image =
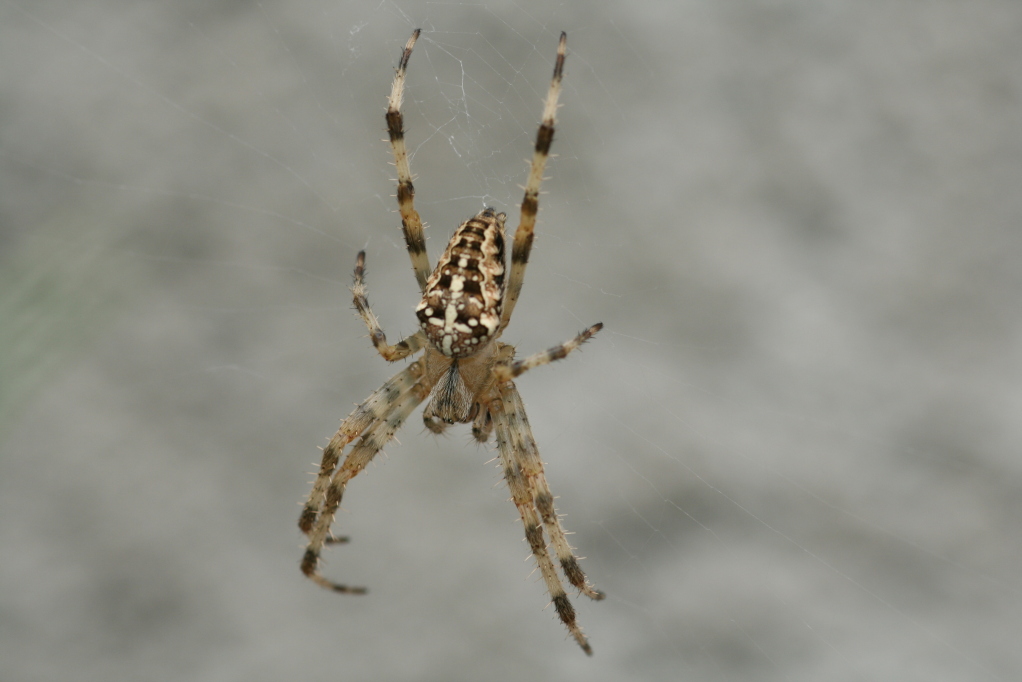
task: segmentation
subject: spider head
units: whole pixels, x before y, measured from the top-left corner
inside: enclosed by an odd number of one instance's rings
[[[460,225],[453,235],[429,279],[422,299],[416,310],[421,328],[432,346],[443,355],[456,359],[474,355],[496,337],[500,326],[503,303],[505,274],[505,214],[486,208],[475,216]]]

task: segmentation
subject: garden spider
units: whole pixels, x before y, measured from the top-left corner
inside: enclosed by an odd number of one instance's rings
[[[538,206],[538,194],[552,139],[565,55],[566,33],[561,33],[553,75],[546,101],[512,248],[510,276],[505,286],[505,215],[487,207],[456,230],[431,275],[421,219],[414,206],[414,192],[405,143],[401,110],[406,67],[420,30],[415,30],[406,44],[393,82],[386,118],[398,176],[397,196],[405,240],[423,298],[416,309],[421,331],[390,346],[365,296],[365,251],[358,254],[352,291],[356,308],[367,326],[376,349],[386,361],[402,360],[423,349],[425,354],[385,383],[347,417],[324,450],[321,466],[298,525],[309,541],[300,565],[303,573],[318,584],[337,593],[364,594],[366,589],[331,582],[320,573],[319,562],[322,546],[348,541],[331,536],[330,528],[348,482],[363,470],[421,402],[430,397],[422,416],[426,427],[437,435],[453,423],[471,423],[474,438],[485,444],[494,430],[504,475],[524,525],[526,537],[561,621],[587,654],[592,654],[548,551],[545,528],[567,581],[592,600],[604,599],[604,594],[590,586],[561,526],[520,396],[512,379],[531,369],[562,358],[592,337],[603,326],[598,322],[564,344],[516,361],[514,347],[499,341],[518,300],[531,247]],[[357,438],[356,442],[338,469],[342,449]]]

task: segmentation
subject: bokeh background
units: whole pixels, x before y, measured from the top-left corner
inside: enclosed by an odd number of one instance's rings
[[[4,680],[1014,680],[1022,674],[1022,418],[1022,5],[1012,0],[659,2],[276,2],[0,1],[0,677]],[[570,35],[562,108],[525,292],[505,338],[526,354],[556,344],[597,320],[607,327],[583,352],[519,380],[564,521],[606,602],[575,601],[596,655],[587,660],[556,621],[489,449],[475,446],[464,428],[435,439],[414,416],[383,456],[350,486],[337,528],[354,542],[328,552],[327,575],[371,588],[363,599],[327,595],[300,576],[297,519],[319,452],[343,415],[397,370],[375,356],[347,292],[356,251],[368,249],[370,299],[392,338],[415,330],[416,289],[400,234],[382,114],[399,52],[413,27],[424,28],[409,68],[406,114],[419,202],[434,259],[455,225],[488,204],[516,214],[559,31]]]

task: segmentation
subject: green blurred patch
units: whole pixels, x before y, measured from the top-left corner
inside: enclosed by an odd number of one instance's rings
[[[90,346],[109,324],[113,314],[125,300],[130,288],[124,285],[132,279],[127,271],[132,261],[115,247],[122,231],[115,228],[116,218],[109,216],[99,225],[97,218],[103,212],[79,206],[74,211],[64,208],[48,220],[7,240],[5,251],[0,257],[0,434],[4,433],[34,393],[67,362]]]

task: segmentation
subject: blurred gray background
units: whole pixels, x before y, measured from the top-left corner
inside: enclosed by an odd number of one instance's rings
[[[1022,672],[1022,457],[1022,266],[1022,5],[1012,0],[905,2],[880,1],[355,3],[323,0],[146,2],[0,1],[0,680],[1017,680]],[[607,327],[583,352],[518,380],[565,524],[605,602],[575,601],[596,655],[587,660],[554,616],[498,471],[462,427],[435,439],[414,416],[383,456],[351,485],[336,529],[354,541],[328,552],[327,575],[371,588],[362,599],[326,594],[300,576],[297,516],[320,451],[342,416],[397,370],[374,354],[347,292],[356,251],[368,249],[370,299],[392,338],[415,330],[416,288],[400,234],[383,115],[395,63],[411,29],[425,29],[408,69],[407,124],[418,195],[434,260],[454,226],[488,204],[516,215],[559,31],[569,32],[563,104],[523,298],[504,339],[531,354],[602,320]]]

